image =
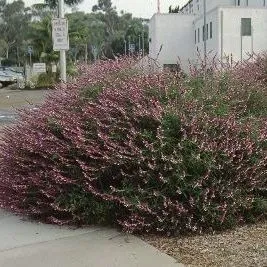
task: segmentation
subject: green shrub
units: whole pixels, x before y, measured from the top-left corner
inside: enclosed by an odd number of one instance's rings
[[[124,71],[132,65],[126,61],[117,60],[98,63],[93,66],[81,66],[83,75],[51,95],[39,109],[22,113],[18,125],[10,130],[6,130],[0,150],[0,206],[49,222],[60,224],[86,224],[84,223],[118,225],[127,232],[159,232],[176,235],[182,233],[221,230],[246,222],[256,221],[262,218],[265,211],[265,196],[260,194],[267,184],[266,177],[267,158],[266,153],[267,125],[266,117],[254,111],[255,104],[251,104],[250,115],[248,115],[248,97],[256,88],[262,92],[266,89],[260,78],[265,69],[257,68],[257,73],[252,76],[253,62],[243,75],[234,70],[227,73],[227,78],[220,72],[211,74],[204,78],[193,76],[182,79],[169,73],[144,75]]]
[[[56,79],[55,74],[49,73],[41,73],[38,77],[36,85],[37,88],[48,88],[54,86],[56,82]]]

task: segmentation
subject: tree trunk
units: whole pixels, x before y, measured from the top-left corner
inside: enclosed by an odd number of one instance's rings
[[[9,57],[9,46],[7,46],[6,51],[6,59],[10,58]]]
[[[16,53],[17,51],[17,57],[18,67],[20,67],[20,57],[19,52],[19,48],[17,45],[16,51],[17,49]]]

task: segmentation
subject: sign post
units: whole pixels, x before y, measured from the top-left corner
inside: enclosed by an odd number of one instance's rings
[[[33,50],[32,46],[28,46],[27,52],[28,52],[30,59],[30,66],[32,66],[32,56]]]
[[[52,24],[52,29],[53,35],[52,33],[53,41],[53,49],[56,51],[60,51],[60,73],[61,81],[66,82],[66,52],[69,48],[68,31],[68,26],[67,19],[64,18],[64,0],[59,0],[59,18],[55,19],[53,19]]]

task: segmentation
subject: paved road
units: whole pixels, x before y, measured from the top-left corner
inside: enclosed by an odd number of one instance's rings
[[[0,110],[4,110],[8,111],[23,107],[30,106],[35,105],[33,104],[38,104],[42,103],[47,93],[51,92],[52,91],[44,90],[15,90],[7,88],[2,88],[4,89],[0,89]]]
[[[28,107],[33,109],[34,105],[42,103],[45,98],[46,95],[52,91],[42,90],[15,90],[7,88],[4,88],[0,89],[0,129],[5,125],[11,123],[15,120],[16,116],[16,109],[19,108]]]

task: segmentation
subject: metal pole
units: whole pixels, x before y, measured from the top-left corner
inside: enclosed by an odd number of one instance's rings
[[[142,38],[142,57],[144,58],[145,53],[144,48],[145,50],[145,36],[144,29],[143,27]]]
[[[128,36],[128,53],[130,57],[131,53],[130,48],[131,42],[131,38],[132,37]]]
[[[222,10],[221,12],[221,66],[223,66],[223,58],[224,44],[223,39],[224,41],[223,37],[224,33],[224,24],[223,26],[224,20],[224,14]]]
[[[206,14],[207,16],[206,11],[206,0],[202,0],[204,1],[204,34],[203,32],[204,36],[204,75],[206,75],[206,71],[207,59],[207,26],[206,23],[207,25],[206,20],[207,22]]]
[[[127,42],[125,38],[124,43],[124,54],[126,57],[127,53]]]
[[[66,82],[67,79],[66,74],[66,51],[64,50],[60,50],[60,73],[61,81]],[[59,0],[58,5],[59,3],[59,18],[64,18],[64,0]]]
[[[141,55],[141,36],[139,33],[139,42],[138,47],[139,45],[138,49],[139,51],[138,56],[140,59]]]

